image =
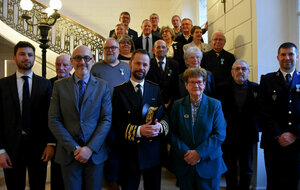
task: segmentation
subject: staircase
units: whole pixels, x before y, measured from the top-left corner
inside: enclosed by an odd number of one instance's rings
[[[97,61],[103,58],[103,45],[105,38],[99,34],[83,26],[69,18],[63,15],[56,21],[56,23],[49,32],[48,38],[49,42],[48,43],[50,47],[49,49],[58,54],[66,53],[71,55],[74,48],[79,45],[85,45],[89,47],[92,51],[95,59]],[[31,26],[26,23],[21,17],[24,12],[20,7],[20,0],[0,0],[0,20],[7,25],[19,33],[38,43],[41,37],[40,32],[37,26]],[[33,19],[33,23],[37,24],[37,20],[41,18],[41,13],[48,7],[34,0],[32,0],[34,6],[32,10],[30,11]]]

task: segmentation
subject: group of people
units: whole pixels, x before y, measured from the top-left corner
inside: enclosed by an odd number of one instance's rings
[[[206,31],[197,26],[192,27],[192,21],[187,18],[182,20],[176,15],[171,18],[174,29],[167,27],[158,28],[159,16],[154,13],[142,23],[143,34],[138,38],[136,32],[129,28],[130,16],[128,12],[122,12],[119,19],[121,23],[110,33],[114,36],[105,40],[103,47],[104,60],[95,63],[92,52],[87,46],[81,45],[75,48],[71,55],[59,55],[55,63],[57,76],[49,80],[35,75],[32,71],[35,59],[35,47],[28,42],[22,41],[15,45],[13,58],[17,66],[16,74],[0,79],[0,167],[4,168],[7,190],[25,189],[26,169],[28,169],[30,189],[37,190],[45,189],[47,162],[51,160],[51,189],[89,190],[102,189],[102,178],[106,179],[109,189],[138,190],[142,176],[145,190],[159,190],[161,186],[161,169],[163,165],[176,175],[180,189],[187,190],[195,189],[212,190],[219,189],[221,176],[225,173],[227,190],[245,190],[250,188],[253,171],[252,167],[254,146],[258,141],[258,130],[262,131],[261,145],[264,149],[268,190],[298,189],[299,174],[300,100],[300,74],[295,68],[299,53],[295,44],[288,42],[284,43],[279,47],[277,57],[280,66],[279,71],[262,76],[260,85],[248,80],[250,70],[247,61],[239,59],[235,60],[234,55],[224,50],[226,39],[223,33],[218,31],[212,34],[211,46],[202,42],[202,34]],[[128,37],[118,34],[123,31],[117,27],[123,28]],[[70,73],[74,67],[74,74]]]

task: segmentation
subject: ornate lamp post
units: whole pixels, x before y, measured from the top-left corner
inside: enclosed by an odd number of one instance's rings
[[[40,31],[41,39],[38,40],[42,43],[38,46],[42,49],[42,76],[46,78],[46,54],[48,47],[49,49],[48,40],[48,35],[49,31],[51,28],[56,22],[60,17],[60,15],[57,11],[61,8],[62,5],[60,0],[50,0],[50,8],[47,8],[44,13],[43,11],[41,14],[41,18],[37,18],[37,22],[35,24],[29,12],[32,8],[33,4],[31,0],[21,0],[20,5],[23,10],[25,10],[25,12],[22,16],[23,20],[24,18],[26,22],[29,25],[38,27]]]

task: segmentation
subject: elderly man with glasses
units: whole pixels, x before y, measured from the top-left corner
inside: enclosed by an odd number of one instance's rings
[[[248,64],[245,60],[241,60],[236,60],[231,69],[231,74],[232,78],[222,83],[216,87],[216,98],[220,100],[222,103],[223,112],[227,123],[226,134],[226,138],[222,146],[223,153],[223,158],[228,169],[229,170],[225,173],[226,181],[226,190],[232,190],[241,189],[245,190],[250,188],[251,179],[253,174],[252,164],[253,162],[253,153],[255,145],[258,141],[257,107],[257,102],[258,84],[247,80],[250,72]]]
[[[110,91],[107,84],[104,80],[94,77],[89,73],[94,62],[93,56],[90,49],[87,46],[81,45],[74,50],[71,58],[71,62],[76,72],[70,77],[62,79],[54,83],[54,86],[49,109],[49,128],[57,140],[57,145],[55,161],[61,165],[65,188],[68,190],[80,190],[82,189],[97,190],[101,189],[102,183],[102,178],[104,162],[108,158],[105,142],[106,137],[110,130],[112,112]]]

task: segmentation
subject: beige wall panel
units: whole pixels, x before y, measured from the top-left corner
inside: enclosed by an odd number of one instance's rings
[[[252,29],[251,24],[252,24],[251,20],[248,21],[238,26],[234,29],[234,36],[235,42],[234,40],[235,47],[239,47],[243,45],[251,42],[252,41],[251,38]]]

